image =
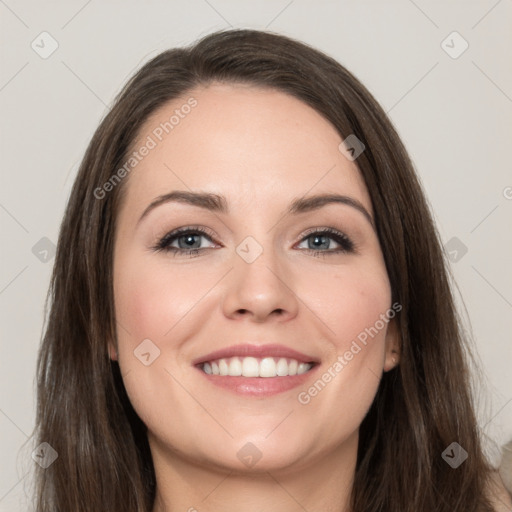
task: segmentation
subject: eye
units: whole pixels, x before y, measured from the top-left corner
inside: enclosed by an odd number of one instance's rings
[[[331,228],[324,228],[322,229],[315,229],[310,231],[304,236],[302,240],[307,242],[307,246],[305,249],[308,251],[312,251],[314,256],[324,256],[342,253],[351,253],[355,252],[355,245],[348,236],[338,231]],[[332,240],[338,247],[332,248]]]
[[[174,253],[174,255],[182,254],[191,256],[196,255],[200,252],[211,247],[201,247],[201,238],[206,238],[211,241],[213,236],[212,234],[203,228],[187,226],[180,228],[168,233],[162,238],[158,242],[152,249],[156,251],[161,251]]]
[[[215,244],[212,239],[214,235],[204,228],[191,226],[187,226],[173,230],[160,239],[152,249],[158,252],[162,251],[172,253],[176,256],[181,255],[192,257],[207,249],[215,247]],[[307,248],[297,247],[312,253],[315,256],[323,256],[345,253],[351,253],[355,252],[355,244],[344,234],[332,228],[326,228],[320,229],[316,228],[309,231],[302,239],[301,244],[307,241]],[[205,238],[211,241],[214,246],[206,247],[202,247],[201,238]],[[333,240],[336,247],[331,247]]]

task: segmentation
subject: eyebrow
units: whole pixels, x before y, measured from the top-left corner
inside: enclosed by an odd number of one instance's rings
[[[216,213],[229,214],[229,209],[227,201],[224,196],[212,193],[185,191],[174,191],[158,197],[148,205],[142,214],[137,223],[139,223],[154,209],[163,204],[171,202],[178,202],[202,208]],[[345,195],[333,194],[322,194],[297,198],[293,200],[284,215],[307,213],[321,208],[329,204],[338,203],[352,207],[361,213],[367,220],[375,231],[373,218],[361,202],[354,198]]]

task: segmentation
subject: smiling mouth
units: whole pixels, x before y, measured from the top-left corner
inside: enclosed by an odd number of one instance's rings
[[[311,370],[318,363],[310,362],[301,362],[293,358],[277,357],[231,357],[217,359],[201,363],[197,365],[205,374],[217,376],[224,376],[254,378],[271,378],[301,375]]]

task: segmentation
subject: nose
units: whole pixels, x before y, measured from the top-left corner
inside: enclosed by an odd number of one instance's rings
[[[284,322],[296,317],[298,310],[298,298],[293,290],[293,278],[291,272],[285,270],[284,262],[279,262],[274,252],[269,250],[265,250],[253,263],[247,263],[238,254],[234,253],[234,267],[227,277],[227,287],[223,302],[223,311],[226,317],[233,319],[242,319],[247,318],[254,322],[261,323],[273,319],[280,322]]]

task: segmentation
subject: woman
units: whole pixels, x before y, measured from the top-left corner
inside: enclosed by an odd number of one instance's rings
[[[431,511],[493,511],[492,469],[483,455],[473,407],[463,339],[457,320],[440,243],[425,199],[406,152],[387,116],[362,84],[337,62],[308,46],[279,35],[249,30],[232,30],[209,35],[190,48],[165,51],[148,63],[129,81],[93,137],[80,168],[62,224],[51,287],[51,309],[38,364],[38,441],[50,444],[59,457],[38,475],[37,510],[112,511],[236,510]]]

